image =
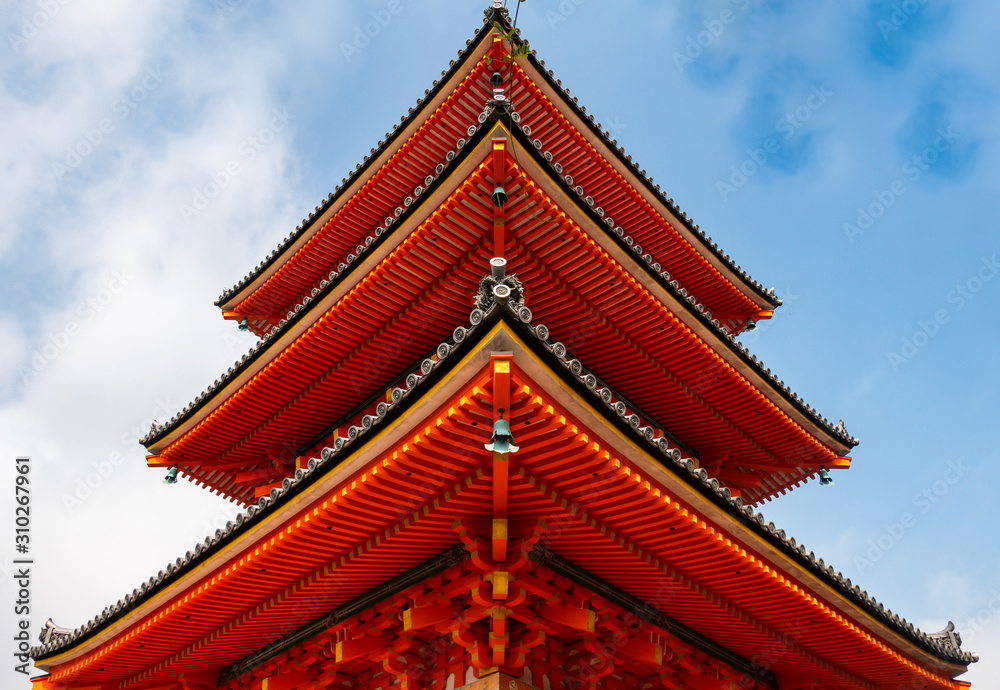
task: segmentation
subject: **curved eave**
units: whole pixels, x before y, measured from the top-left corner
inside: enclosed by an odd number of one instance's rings
[[[441,106],[465,76],[467,65],[477,63],[485,54],[492,40],[489,26],[477,30],[476,36],[460,54],[441,79],[435,81],[431,89],[380,144],[344,181],[341,185],[306,218],[291,235],[242,281],[223,293],[215,303],[223,312],[230,312],[265,283],[329,221],[365,184],[373,175],[395,156],[400,144],[407,141],[420,129],[429,114]]]
[[[396,423],[412,409],[433,409],[468,386],[474,387],[489,360],[489,353],[476,348],[482,342],[477,336],[451,344],[449,356],[429,375],[421,377],[417,385],[389,407],[387,413],[356,442],[348,444],[330,460],[315,459],[268,496],[263,497],[221,530],[169,565],[126,598],[77,630],[68,639],[60,640],[32,649],[32,658],[43,663],[38,666],[46,671],[56,664],[65,664],[93,651],[159,609],[192,591],[198,592],[198,585],[219,569],[219,561],[226,563],[252,552],[294,515],[335,494],[371,462],[371,458],[407,437],[413,428]],[[468,331],[476,336],[476,326],[471,325]],[[496,319],[481,328],[487,329]],[[461,376],[451,375],[457,370]]]
[[[428,208],[436,209],[441,198],[460,186],[481,156],[475,153],[477,146],[483,147],[482,154],[487,154],[488,138],[499,130],[483,126],[463,150],[448,178],[456,183],[432,188],[389,233],[383,234],[371,248],[365,259],[352,264],[351,270],[340,275],[315,300],[307,300],[283,329],[277,340],[273,340],[225,377],[224,384],[208,391],[197,402],[171,423],[168,433],[162,433],[148,446],[151,452],[160,453],[168,446],[181,438],[251,379],[333,307],[361,277],[366,275],[429,215]],[[597,240],[618,265],[623,267],[704,342],[715,343],[714,350],[723,357],[728,351],[730,364],[747,380],[757,379],[756,388],[773,401],[782,399],[774,394],[777,379],[763,376],[758,363],[731,337],[725,335],[700,305],[692,304],[647,263],[637,261],[631,248],[619,237],[608,230],[592,210],[582,202],[579,195],[568,189],[561,177],[536,167],[530,172],[546,187],[549,194],[562,199],[559,206],[575,216],[574,222]],[[779,408],[802,429],[812,429],[808,433],[843,455],[849,446],[827,434],[804,414],[798,414],[790,404]],[[525,150],[523,138],[514,137],[523,145],[520,160],[529,161],[534,148]],[[778,490],[796,481],[781,479],[777,483]],[[549,166],[543,158],[538,157],[534,163]],[[844,467],[849,460],[843,457],[843,463],[835,466]],[[787,398],[797,399],[783,389]],[[728,349],[718,347],[721,341]]]
[[[599,419],[616,433],[612,435],[601,434],[601,438],[615,440],[612,445],[622,458],[643,460],[652,456],[652,464],[641,461],[635,463],[663,485],[672,485],[666,475],[674,474],[684,482],[685,490],[679,493],[686,504],[697,505],[700,499],[709,502],[727,516],[720,523],[731,526],[725,530],[811,591],[826,591],[824,599],[846,614],[866,622],[865,628],[882,636],[888,633],[899,648],[931,665],[949,669],[957,674],[966,670],[966,664],[979,659],[972,653],[948,653],[927,639],[927,635],[886,609],[867,593],[769,521],[739,498],[733,496],[723,482],[714,479],[675,449],[659,453],[649,451],[650,441],[624,417],[600,400],[600,395],[585,384],[586,367],[578,374],[572,371],[570,363],[554,355],[554,343],[541,339],[532,325],[512,320],[507,327],[514,341],[515,361],[521,370],[538,382],[558,380],[564,388],[545,386],[549,394],[588,428],[597,428],[592,420]],[[517,357],[518,352],[530,352],[533,362]],[[814,589],[808,583],[820,585]]]
[[[845,434],[836,435],[830,423],[785,386],[744,347],[692,297],[682,293],[664,277],[664,272],[636,253],[635,248],[611,231],[597,211],[585,202],[586,190],[578,194],[531,143],[520,129],[514,127],[513,140],[518,144],[523,156],[530,157],[535,167],[533,177],[547,194],[582,227],[592,229],[588,233],[597,240],[601,247],[662,303],[749,381],[800,425],[840,455],[845,455],[859,442]]]
[[[572,184],[584,186],[609,223],[614,219],[616,232],[646,247],[646,252],[670,270],[685,287],[732,328],[743,330],[749,317],[757,320],[770,318],[771,309],[752,298],[718,266],[697,242],[692,242],[690,236],[671,214],[652,201],[644,189],[600,143],[563,101],[553,97],[544,80],[538,80],[519,61],[510,77],[514,108],[522,115],[519,126],[527,134],[530,127],[534,142],[565,179],[576,179]]]
[[[229,396],[244,385],[293,343],[322,316],[339,302],[361,280],[373,270],[461,184],[488,151],[486,140],[491,129],[489,119],[460,149],[458,154],[419,198],[417,202],[408,207],[392,226],[364,248],[363,254],[349,264],[313,296],[307,296],[295,309],[290,318],[279,323],[254,350],[240,361],[219,380],[167,424],[152,431],[141,441],[151,453],[158,454],[190,430]],[[478,150],[481,155],[471,155]]]
[[[671,251],[686,250],[696,259],[694,266],[704,261],[705,269],[679,265],[675,267],[690,291],[699,283],[697,292],[702,299],[716,303],[725,293],[729,309],[736,309],[729,315],[732,329],[749,317],[757,319],[769,318],[772,310],[781,303],[735,265],[695,226],[673,206],[631,161],[584,113],[552,77],[533,59],[518,62],[518,74],[527,75],[532,87],[540,93],[543,103],[540,110],[532,105],[532,119],[552,110],[593,148],[601,164],[606,163],[624,182],[630,193],[635,193],[668,227],[671,235],[676,232],[680,246],[671,245]],[[259,313],[254,301],[272,304],[274,297],[257,295],[263,290],[278,290],[266,287],[272,279],[276,279],[286,264],[294,263],[300,252],[336,215],[377,172],[381,174],[384,164],[400,166],[399,151],[389,152],[384,145],[357,172],[347,192],[338,192],[332,200],[318,208],[319,217],[310,220],[292,236],[298,238],[292,245],[286,243],[259,268],[253,281],[220,304],[229,318],[249,317],[251,328],[257,332],[255,316]],[[449,100],[468,76],[470,57],[480,61],[487,49],[485,38],[490,34],[486,31],[452,68],[447,81],[438,82],[436,98],[425,102],[408,117],[406,125],[389,138],[393,142],[406,141],[418,131],[427,117],[420,117],[432,105],[436,113],[438,106]],[[703,270],[714,273],[725,290],[716,294],[699,284],[711,278],[701,275]],[[740,294],[741,306],[732,301]]]
[[[589,133],[588,141],[599,151],[606,160],[612,161],[619,172],[668,222],[680,231],[690,245],[698,250],[732,285],[736,286],[764,311],[773,310],[782,304],[771,290],[767,290],[738,266],[675,205],[671,199],[667,198],[611,136],[578,103],[535,55],[531,53],[526,60],[532,73],[538,77],[535,81],[550,99],[561,103],[567,108],[564,112],[571,120],[578,131]]]
[[[734,540],[769,563],[776,570],[810,594],[799,602],[835,611],[860,628],[854,631],[829,621],[828,634],[856,641],[883,655],[886,648],[872,644],[867,635],[930,668],[941,669],[953,677],[977,658],[969,653],[945,650],[897,617],[893,617],[876,602],[748,508],[673,452],[664,454],[595,398],[569,369],[568,363],[554,356],[552,343],[542,339],[535,329],[495,308],[485,321],[471,327],[476,335],[456,347],[435,373],[419,382],[394,410],[357,439],[327,456],[325,461],[302,472],[242,517],[180,560],[139,592],[77,631],[69,639],[31,650],[32,655],[46,670],[71,663],[113,641],[131,626],[154,615],[160,607],[180,605],[198,606],[196,599],[210,589],[203,585],[228,563],[265,542],[280,550],[284,541],[275,538],[302,513],[349,484],[351,491],[380,492],[376,486],[357,480],[371,463],[407,437],[411,427],[393,422],[409,410],[441,410],[471,382],[477,382],[492,350],[512,351],[517,369],[588,429],[603,430],[597,434],[620,458],[628,458],[633,472],[637,469]],[[633,500],[649,500],[650,492],[635,481],[625,481]],[[697,522],[684,512],[684,523],[697,535]]]

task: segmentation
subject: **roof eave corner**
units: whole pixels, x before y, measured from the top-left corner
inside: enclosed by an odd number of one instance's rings
[[[777,297],[774,288],[764,288],[717,246],[686,213],[680,210],[646,174],[645,170],[639,168],[638,164],[625,154],[624,150],[599,124],[590,114],[570,97],[569,93],[546,67],[543,61],[538,58],[534,50],[527,55],[528,64],[556,94],[582,124],[599,139],[612,156],[609,160],[615,159],[638,180],[652,198],[669,212],[664,218],[670,223],[670,216],[697,241],[689,243],[701,254],[714,257],[724,266],[723,274],[731,284],[759,306],[762,312],[773,311],[782,305],[782,300]]]

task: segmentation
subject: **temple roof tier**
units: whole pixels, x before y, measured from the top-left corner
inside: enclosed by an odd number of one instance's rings
[[[216,302],[232,320],[246,319],[249,329],[262,336],[300,299],[318,286],[328,272],[402,213],[414,199],[411,191],[440,171],[452,142],[474,126],[483,103],[492,97],[489,79],[504,43],[491,31],[477,31],[477,37],[408,114],[335,192],[253,272]],[[629,242],[641,246],[691,293],[698,296],[733,333],[745,329],[748,319],[767,319],[780,300],[751,279],[673,205],[635,164],[532,54],[504,69],[521,127],[571,185],[586,190],[587,197]],[[501,16],[489,12],[488,22]]]
[[[450,331],[456,317],[471,304],[480,276],[475,267],[489,264],[493,181],[490,171],[491,140],[501,134],[518,147],[506,157],[508,264],[525,280],[527,300],[540,319],[621,398],[648,414],[710,469],[757,501],[785,491],[822,468],[848,467],[847,451],[858,441],[817,414],[742,347],[726,329],[639,246],[614,230],[580,192],[566,181],[516,126],[511,134],[502,122],[510,114],[489,106],[482,123],[469,137],[455,142],[456,155],[395,222],[295,307],[261,344],[170,422],[142,440],[155,456],[150,464],[180,467],[212,488],[245,501],[254,495],[254,486],[236,481],[238,475],[266,486],[294,471],[294,461],[361,400],[384,393],[390,382]]]
[[[953,637],[923,633],[888,610],[758,514],[669,443],[593,385],[589,373],[546,336],[527,308],[496,305],[485,314],[475,310],[459,339],[439,344],[444,356],[383,408],[382,416],[314,459],[238,518],[88,624],[31,651],[53,680],[97,681],[121,678],[134,687],[152,687],[158,679],[239,662],[247,643],[273,631],[308,624],[318,614],[355,599],[456,544],[455,522],[491,514],[493,474],[482,450],[490,417],[490,353],[502,351],[512,355],[510,422],[522,450],[510,471],[507,510],[513,533],[542,523],[548,549],[569,564],[661,610],[685,627],[749,658],[773,639],[784,639],[788,657],[774,671],[806,669],[824,678],[824,687],[891,684],[901,676],[916,678],[927,688],[959,688],[949,679],[977,657],[958,648]],[[200,566],[218,563],[216,572]]]

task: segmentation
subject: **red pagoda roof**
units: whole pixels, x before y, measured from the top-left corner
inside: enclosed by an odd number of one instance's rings
[[[749,507],[790,489],[825,468],[848,467],[855,440],[804,403],[734,339],[751,318],[767,318],[778,303],[691,226],[531,55],[505,68],[506,91],[485,86],[509,45],[484,31],[369,160],[259,268],[219,301],[228,318],[245,319],[263,341],[176,417],[144,438],[153,466],[169,466],[209,489],[250,505],[245,513],[96,618],[70,633],[48,624],[32,656],[49,675],[34,680],[36,690],[261,690],[415,688],[490,673],[540,672],[554,688],[589,674],[591,688],[880,688],[900,686],[956,690],[967,685],[954,679],[974,660],[952,630],[926,635],[885,608]],[[482,277],[492,256],[507,260],[506,293]],[[510,34],[505,10],[485,13]]]
[[[318,286],[325,277],[394,221],[415,200],[413,189],[427,186],[456,152],[452,144],[476,127],[483,103],[493,97],[490,78],[504,45],[491,31],[477,31],[477,37],[416,105],[327,200],[247,277],[221,296],[217,303],[232,320],[247,319],[248,326],[260,336],[270,331],[300,299]],[[518,109],[520,126],[571,185],[586,189],[588,197],[622,236],[642,247],[735,333],[745,328],[747,318],[766,319],[781,301],[750,278],[674,206],[620,148],[533,55],[507,69],[506,79],[512,83],[511,97]],[[507,22],[503,15],[488,10],[486,22]]]
[[[539,524],[545,538],[540,565],[590,580],[592,592],[601,581],[652,606],[695,635],[704,635],[747,660],[761,649],[778,648],[770,668],[780,678],[807,675],[829,688],[876,687],[914,681],[928,688],[960,688],[952,678],[977,658],[938,636],[924,634],[887,610],[741,502],[635,416],[593,386],[590,373],[565,357],[540,326],[525,322],[529,312],[495,305],[485,316],[475,311],[462,336],[441,344],[438,357],[364,427],[322,453],[238,519],[90,623],[31,652],[51,673],[41,688],[116,683],[115,687],[158,687],[183,673],[193,677],[241,662],[249,649],[273,649],[260,640],[275,640],[454,546],[461,521],[492,515],[496,480],[481,445],[492,422],[493,390],[488,356],[499,349],[513,353],[509,422],[522,449],[512,459],[506,505],[512,536]],[[404,413],[415,423],[399,425]]]
[[[511,136],[496,120],[502,116],[492,111],[470,139],[455,143],[460,152],[396,222],[309,296],[250,354],[166,426],[156,429],[142,441],[156,455],[151,464],[178,467],[213,489],[247,501],[255,489],[294,472],[293,462],[323,440],[324,431],[349,425],[359,401],[375,399],[451,330],[469,304],[491,252],[487,241],[492,219],[489,133],[501,132],[525,148],[507,160],[509,263],[526,283],[529,302],[537,317],[631,407],[639,408],[712,471],[754,501],[775,495],[813,475],[821,467],[847,467],[846,451],[857,442],[806,406],[752,356],[717,321],[640,248],[612,230],[597,211],[516,128]],[[259,480],[256,485],[238,480],[238,476]]]

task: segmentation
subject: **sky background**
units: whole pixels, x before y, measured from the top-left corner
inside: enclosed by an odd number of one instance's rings
[[[779,1],[527,0],[517,23],[541,58],[694,221],[759,282],[776,288],[785,306],[742,341],[810,404],[861,439],[850,471],[834,473],[835,487],[805,486],[762,507],[764,514],[888,606],[928,632],[955,620],[966,648],[984,657],[965,677],[981,688],[1000,687],[1000,554],[994,488],[999,484],[1000,218],[998,170],[1000,4],[989,0]],[[286,237],[413,105],[480,25],[486,1],[265,2],[261,0],[7,0],[0,15],[0,415],[0,558],[1,686],[28,687],[11,669],[14,457],[31,456],[33,582],[31,624],[33,642],[46,617],[70,629],[85,623],[237,514],[234,507],[187,483],[164,486],[162,470],[147,470],[138,438],[192,400],[255,343],[223,318],[212,302]],[[226,167],[236,171],[206,205],[196,198]]]

